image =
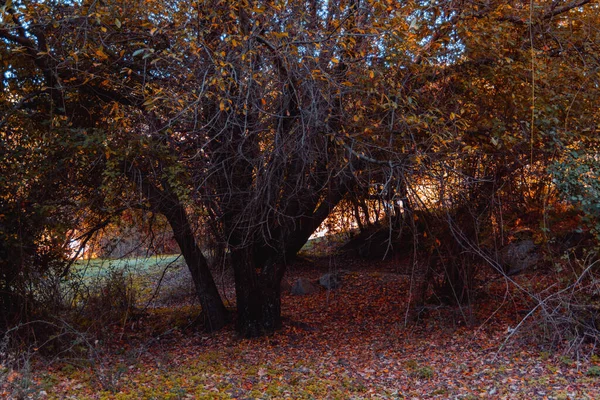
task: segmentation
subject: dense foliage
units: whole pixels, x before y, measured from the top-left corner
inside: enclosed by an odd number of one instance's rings
[[[1,1],[0,51],[2,74],[0,145],[3,153],[0,234],[7,239],[2,243],[2,281],[4,293],[20,291],[15,275],[26,264],[42,275],[49,265],[36,259],[65,248],[66,234],[78,230],[92,234],[125,209],[140,209],[165,216],[191,273],[208,329],[220,329],[229,319],[209,269],[203,244],[216,243],[231,256],[236,282],[238,332],[245,336],[258,336],[280,327],[280,284],[287,262],[341,201],[349,201],[369,212],[369,200],[383,202],[391,233],[409,226],[426,260],[417,272],[426,282],[441,274],[441,296],[456,302],[468,301],[476,256],[490,263],[491,243],[502,243],[520,213],[544,210],[555,192],[546,166],[553,164],[563,192],[595,190],[594,182],[574,185],[565,155],[575,146],[589,152],[587,160],[596,160],[600,56],[599,6],[592,0],[467,2],[459,0],[419,1],[227,1]],[[81,222],[74,210],[90,210],[92,216]],[[578,202],[589,215],[589,195]],[[198,220],[205,237],[194,234]],[[439,231],[441,221],[450,227]]]

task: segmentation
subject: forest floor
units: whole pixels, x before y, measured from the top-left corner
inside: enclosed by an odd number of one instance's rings
[[[34,361],[28,373],[12,371],[6,381],[14,385],[28,380],[22,394],[37,398],[113,399],[386,399],[460,398],[598,399],[600,395],[600,359],[584,347],[581,358],[546,345],[535,337],[543,333],[543,327],[527,321],[515,334],[509,335],[531,308],[502,278],[488,277],[479,280],[478,297],[471,308],[430,306],[420,314],[417,321],[406,322],[409,277],[394,263],[357,261],[349,259],[325,258],[314,262],[304,261],[291,267],[286,278],[289,283],[302,276],[316,281],[322,273],[343,269],[348,270],[339,289],[302,296],[282,295],[284,327],[273,336],[250,340],[238,339],[232,327],[213,334],[205,334],[189,326],[198,310],[189,300],[166,306],[154,305],[127,323],[113,326],[109,341],[90,344],[87,357],[49,361]],[[525,286],[545,278],[520,276],[518,280]],[[223,289],[227,298],[232,299],[232,290],[224,280]],[[465,324],[467,314],[475,323]]]

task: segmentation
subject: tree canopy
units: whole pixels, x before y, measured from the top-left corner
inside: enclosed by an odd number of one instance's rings
[[[201,246],[211,239],[229,252],[235,273],[238,331],[246,337],[272,332],[280,325],[280,283],[287,262],[342,200],[378,197],[407,209],[421,205],[420,186],[434,182],[441,191],[436,201],[448,209],[466,203],[478,217],[494,218],[490,198],[501,194],[519,197],[516,205],[548,198],[534,186],[551,178],[545,167],[580,149],[597,158],[598,103],[600,78],[600,13],[595,0],[511,1],[287,1],[152,1],[3,1],[0,31],[1,93],[0,148],[4,154],[0,167],[6,191],[0,194],[3,216],[0,234],[11,236],[22,195],[45,208],[49,193],[60,201],[56,215],[68,215],[69,207],[93,210],[92,226],[130,207],[148,210],[165,216],[192,274],[208,328],[217,330],[229,320]],[[81,223],[76,217],[58,226],[38,223],[62,234]],[[197,221],[204,227],[202,238],[193,231]],[[11,286],[14,279],[5,273],[2,284]],[[17,268],[8,261],[2,271]]]

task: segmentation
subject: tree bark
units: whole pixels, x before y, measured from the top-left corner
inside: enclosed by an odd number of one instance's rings
[[[240,336],[247,338],[257,337],[271,334],[281,327],[281,289],[280,284],[284,269],[281,265],[273,263],[269,260],[262,266],[257,265],[251,247],[232,251],[232,260],[235,274],[237,309],[237,318],[236,329]]]
[[[206,330],[210,332],[218,330],[225,326],[229,319],[228,311],[224,305],[220,296],[215,282],[209,269],[207,261],[197,244],[184,208],[179,204],[173,208],[163,211],[173,231],[174,237],[179,247],[191,274],[198,298],[202,308],[202,319]]]
[[[347,192],[347,186],[341,185],[330,188],[325,198],[313,213],[299,217],[294,223],[295,228],[285,235],[286,228],[282,227],[272,230],[282,235],[282,248],[278,250],[266,245],[259,240],[250,245],[238,236],[244,232],[237,232],[232,227],[228,231],[237,233],[230,236],[230,244],[232,248],[232,262],[234,270],[236,286],[237,318],[236,329],[239,335],[246,338],[258,337],[271,334],[281,327],[281,282],[285,269],[286,260],[293,258],[306,242],[310,236],[326,218]]]
[[[141,170],[126,162],[124,166],[125,173],[129,180],[138,186],[150,203],[152,210],[165,216],[172,229],[175,240],[179,246],[190,272],[202,310],[201,318],[207,331],[216,331],[225,326],[229,319],[229,314],[220,296],[215,282],[209,269],[207,261],[197,243],[184,207],[175,194],[168,186],[162,190],[151,183]]]

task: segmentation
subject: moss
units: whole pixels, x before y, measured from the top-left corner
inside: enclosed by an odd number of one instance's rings
[[[565,391],[559,391],[554,394],[554,396],[556,399],[557,400],[565,400],[569,399],[568,393]]]
[[[70,376],[76,373],[77,371],[77,369],[74,365],[67,363],[61,367],[61,373],[65,375],[66,376]]]
[[[592,366],[587,370],[586,375],[590,377],[600,377],[600,367],[596,366]]]
[[[347,391],[360,393],[365,391],[366,387],[360,382],[352,379],[348,377],[344,377],[340,382],[341,386],[347,390]]]
[[[559,359],[561,363],[567,366],[569,366],[573,364],[573,360],[570,357],[566,356],[560,356]]]
[[[549,359],[551,354],[547,351],[541,351],[539,355],[540,359],[543,361],[545,361]]]
[[[433,377],[434,376],[434,372],[432,368],[427,366],[423,366],[425,367],[420,367],[415,370],[414,375],[415,376],[421,379],[429,379]]]
[[[421,366],[415,359],[411,359],[405,362],[405,366],[409,371],[409,375],[421,379],[429,379],[433,377],[434,373],[433,369],[428,366]]]
[[[50,374],[44,373],[41,378],[41,384],[43,388],[47,391],[50,390],[59,383],[60,383],[60,379],[56,376],[54,374]]]
[[[289,380],[289,384],[293,386],[299,385],[301,383],[302,377],[303,376],[299,375],[295,374],[296,375],[291,376]]]

